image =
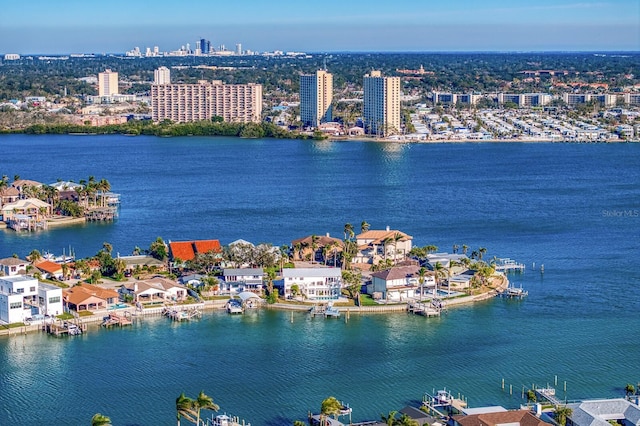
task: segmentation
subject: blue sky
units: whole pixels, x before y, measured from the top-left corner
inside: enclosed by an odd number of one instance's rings
[[[308,2],[304,0],[179,0],[156,0],[152,2],[132,0],[113,0],[98,2],[86,0],[25,0],[17,2],[2,0],[0,4],[0,53],[36,53],[123,52],[139,45],[141,49],[158,45],[162,51],[172,50],[203,37],[211,40],[214,46],[223,44],[230,48],[240,41],[245,49],[260,51],[274,50],[319,51],[515,51],[566,50],[640,50],[640,0],[544,0],[530,1],[508,0],[325,0],[321,2]]]

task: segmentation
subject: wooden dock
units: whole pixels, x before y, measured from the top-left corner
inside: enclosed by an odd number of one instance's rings
[[[132,324],[132,320],[128,317],[126,311],[124,315],[120,315],[115,313],[111,313],[106,317],[105,317],[103,321],[102,326],[108,327],[115,326],[120,326],[120,327]]]
[[[423,302],[411,302],[407,304],[407,311],[411,313],[428,317],[435,317],[440,316],[444,308],[444,302],[433,300],[435,301]]]
[[[514,272],[524,272],[525,268],[525,265],[508,258],[500,258],[496,260],[494,267],[496,269],[494,270],[505,273]]]
[[[43,324],[43,330],[49,334],[54,335],[57,337],[65,335],[77,335],[81,334],[86,333],[87,329],[86,324],[78,323],[78,324],[66,322],[60,323],[51,322]]]

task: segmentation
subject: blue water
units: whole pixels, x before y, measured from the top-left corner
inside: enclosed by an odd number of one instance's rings
[[[162,318],[146,319],[127,329],[93,331],[77,338],[57,339],[37,334],[0,339],[0,424],[84,424],[97,412],[108,414],[117,425],[175,424],[174,400],[182,390],[194,397],[202,388],[225,410],[258,425],[289,425],[319,407],[321,400],[332,394],[354,407],[354,419],[372,419],[420,398],[424,392],[445,386],[468,397],[470,405],[493,404],[517,407],[523,386],[567,381],[567,398],[621,396],[625,384],[640,382],[638,237],[640,233],[640,144],[443,144],[415,145],[227,139],[0,135],[0,173],[47,182],[63,179],[107,178],[122,197],[120,217],[114,224],[81,226],[31,234],[0,233],[0,256],[26,255],[34,248],[60,253],[71,245],[79,256],[93,255],[108,241],[123,255],[137,246],[146,247],[158,236],[173,240],[219,238],[224,245],[238,238],[279,245],[309,234],[342,235],[343,223],[367,220],[374,229],[389,226],[412,234],[417,245],[433,244],[450,251],[452,244],[487,247],[487,257],[509,257],[527,265],[526,273],[511,278],[530,292],[523,301],[492,300],[477,306],[451,309],[442,319],[403,315],[351,315],[349,321],[312,319],[299,314],[259,311],[240,316],[213,313],[196,322],[174,324]],[[513,387],[513,396],[499,387],[502,379]]]

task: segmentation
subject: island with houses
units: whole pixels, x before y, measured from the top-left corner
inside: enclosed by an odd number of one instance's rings
[[[88,180],[81,179],[76,183],[72,181],[59,181],[49,184],[25,179],[15,176],[12,183],[5,174],[0,180],[0,227],[12,229],[16,231],[34,231],[43,230],[53,226],[81,223],[88,221],[112,221],[117,217],[120,200],[120,195],[112,192],[110,183],[105,179],[96,180],[94,176],[89,176]]]

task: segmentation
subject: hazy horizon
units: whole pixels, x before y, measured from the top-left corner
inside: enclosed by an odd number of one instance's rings
[[[533,4],[519,4],[506,0],[487,0],[481,3],[468,0],[429,3],[419,0],[396,0],[392,5],[381,0],[353,0],[346,5],[338,0],[326,0],[321,7],[311,4],[300,4],[292,0],[281,0],[277,3],[266,3],[255,0],[239,0],[231,4],[217,4],[203,0],[186,0],[178,4],[168,0],[156,0],[152,5],[122,0],[113,0],[107,5],[77,0],[65,0],[64,5],[46,0],[4,3],[0,19],[0,52],[28,54],[101,53],[122,53],[137,47],[144,51],[146,47],[158,46],[162,52],[176,50],[188,43],[193,47],[200,38],[209,39],[214,47],[225,45],[228,50],[234,50],[236,42],[253,51],[356,52],[597,52],[605,51],[628,52],[640,50],[640,3],[635,0],[598,1],[590,0],[540,0]]]

